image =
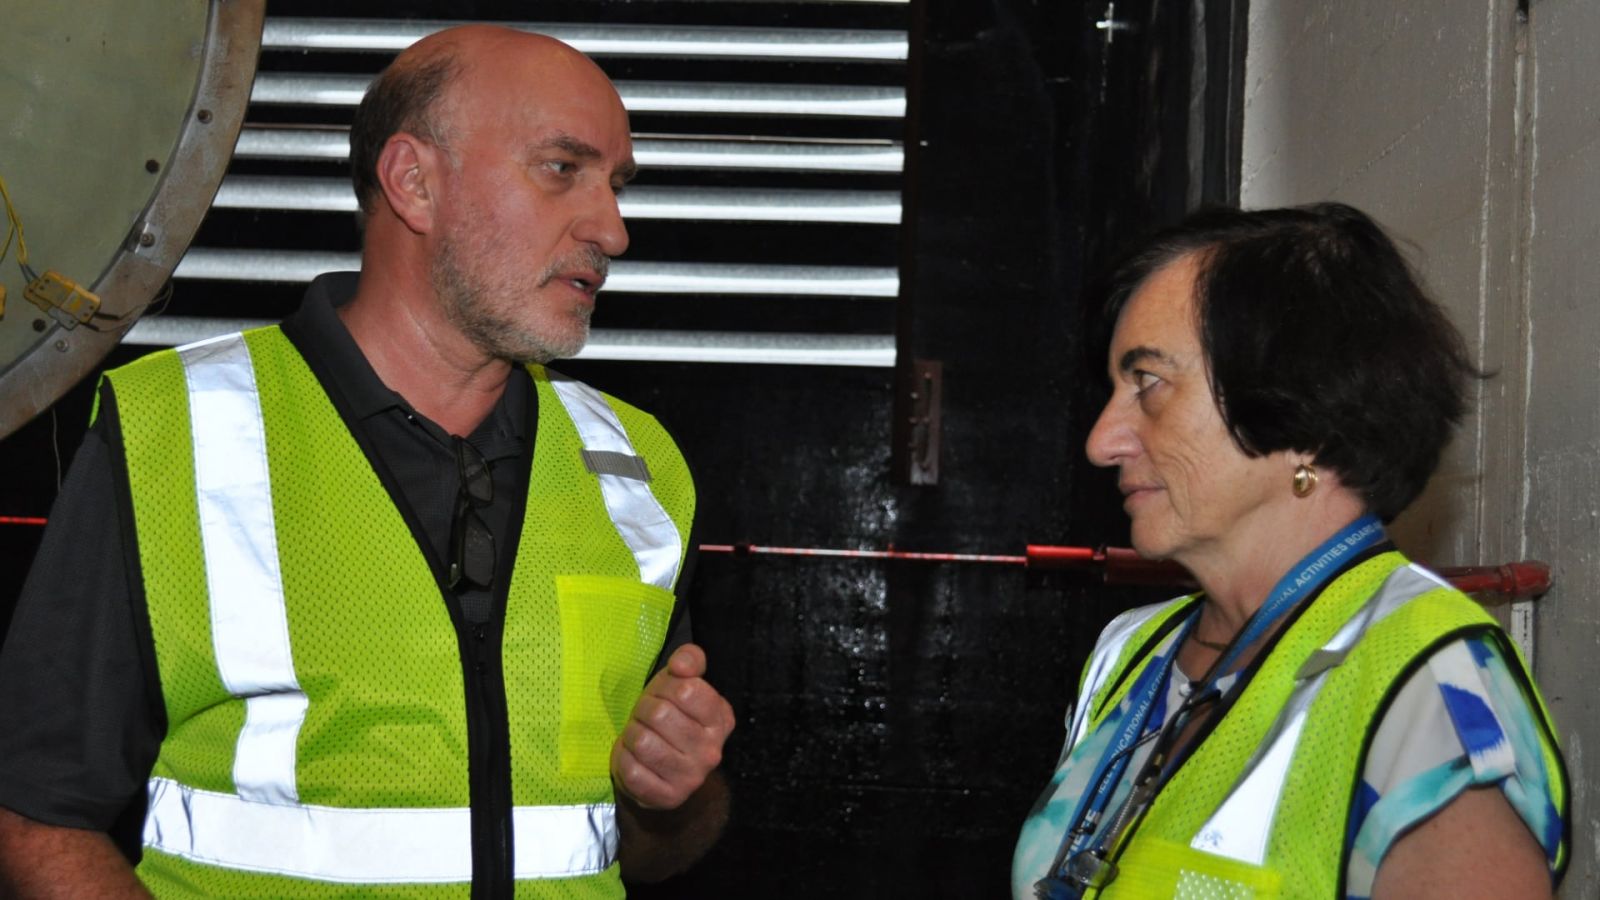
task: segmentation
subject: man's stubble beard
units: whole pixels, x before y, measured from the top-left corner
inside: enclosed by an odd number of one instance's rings
[[[570,334],[543,334],[521,325],[495,305],[496,296],[506,304],[530,303],[529,293],[551,283],[561,271],[590,268],[605,277],[610,260],[594,248],[583,249],[552,261],[539,276],[532,288],[520,288],[488,283],[480,265],[471,265],[494,253],[468,251],[473,257],[464,258],[453,237],[442,238],[431,267],[431,281],[448,320],[477,347],[492,357],[516,363],[543,363],[576,356],[589,341],[590,309],[575,310],[576,321]]]

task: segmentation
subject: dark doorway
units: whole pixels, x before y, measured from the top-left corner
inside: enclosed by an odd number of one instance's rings
[[[1103,363],[1087,357],[1096,268],[1133,236],[1179,218],[1192,203],[1229,200],[1230,107],[1242,58],[1232,4],[1086,3],[932,1],[914,6],[900,355],[940,362],[943,381],[938,485],[908,487],[886,440],[898,410],[891,379],[857,372],[684,369],[666,386],[623,382],[635,373],[610,370],[593,374],[668,411],[697,458],[713,460],[703,527],[706,540],[781,545],[1015,554],[1028,543],[1126,544],[1126,524],[1110,477],[1086,465],[1081,446],[1100,404]],[[1109,589],[1078,577],[977,564],[705,557],[700,560],[694,615],[720,685],[733,699],[742,721],[727,753],[737,792],[733,826],[711,858],[687,876],[636,895],[650,897],[1007,897],[1012,843],[1061,748],[1062,722],[1084,660],[1101,626],[1119,609],[1173,593]],[[1209,77],[1202,63],[1208,34],[1213,48]]]

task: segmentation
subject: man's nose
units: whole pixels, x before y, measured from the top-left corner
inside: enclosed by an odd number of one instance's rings
[[[629,236],[621,214],[619,198],[609,187],[598,189],[591,207],[574,227],[574,238],[592,244],[608,257],[620,256],[629,247]]]

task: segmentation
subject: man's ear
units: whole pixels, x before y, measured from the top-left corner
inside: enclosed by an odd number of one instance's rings
[[[439,188],[443,153],[441,149],[405,132],[398,132],[387,140],[377,159],[376,174],[380,188],[389,206],[408,229],[418,234],[428,234],[432,229],[436,209],[434,191]]]

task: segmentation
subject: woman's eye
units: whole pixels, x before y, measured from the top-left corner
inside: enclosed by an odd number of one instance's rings
[[[1161,383],[1161,379],[1148,371],[1136,370],[1133,374],[1133,381],[1137,394],[1143,394],[1157,385]]]

